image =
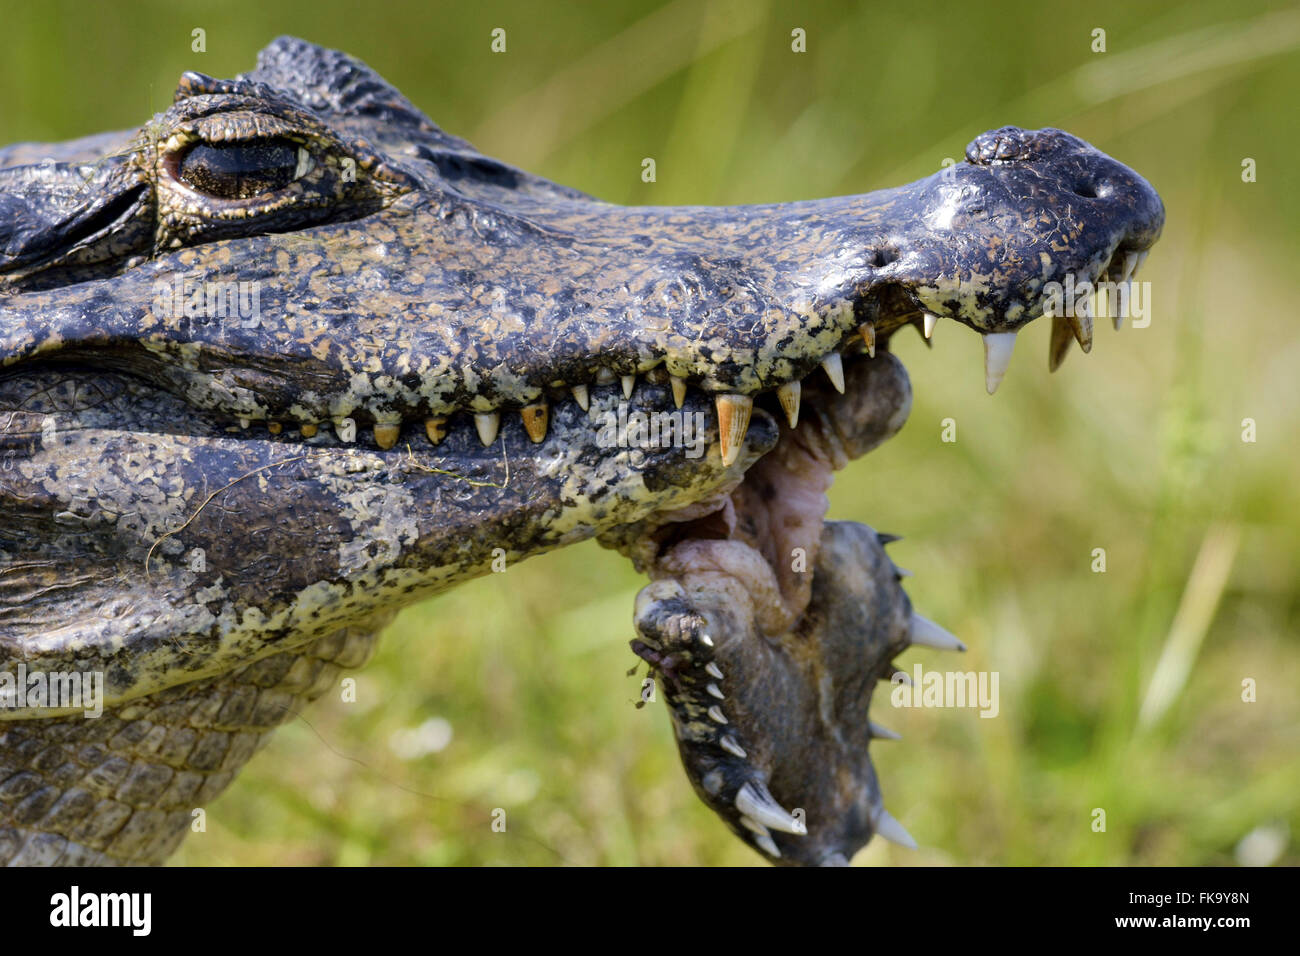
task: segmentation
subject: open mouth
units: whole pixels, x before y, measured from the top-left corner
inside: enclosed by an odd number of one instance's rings
[[[825,521],[833,473],[871,450],[903,427],[912,397],[904,368],[887,349],[892,332],[914,322],[929,339],[933,316],[899,315],[882,333],[869,330],[800,383],[758,396],[752,415],[772,418],[780,437],[765,453],[740,450],[743,478],[686,508],[663,512],[602,539],[624,552],[653,581],[638,598],[633,650],[648,663],[667,700],[685,769],[700,797],[744,840],[774,863],[844,864],[874,834],[911,847],[911,838],[886,809],[867,752],[870,741],[897,736],[872,720],[869,709],[876,682],[904,679],[893,659],[914,643],[945,650],[965,650],[960,641],[914,611],[900,584],[905,574],[884,553],[891,538],[864,525]],[[1015,334],[986,336],[986,385],[992,393],[1005,372]],[[1107,263],[1098,275],[1130,280],[1140,260],[1129,252],[1126,263]],[[1054,370],[1063,355],[1055,319],[1048,363]],[[725,436],[729,407],[719,401],[720,429]],[[1091,315],[1081,312],[1091,346]]]
[[[892,436],[905,422],[912,401],[907,375],[881,338],[873,358],[861,340],[836,356],[832,372],[802,381],[797,407],[788,390],[761,395],[753,408],[754,418],[770,418],[780,435],[765,454],[742,450],[743,478],[686,508],[660,514],[602,539],[623,551],[653,581],[638,597],[633,650],[649,664],[668,702],[685,769],[700,797],[743,839],[774,862],[843,863],[876,831],[907,843],[911,839],[884,809],[866,748],[871,737],[889,734],[868,718],[872,686],[896,672],[891,659],[913,641],[959,648],[954,638],[914,616],[899,583],[902,574],[883,553],[884,539],[867,526],[825,522],[833,473]]]

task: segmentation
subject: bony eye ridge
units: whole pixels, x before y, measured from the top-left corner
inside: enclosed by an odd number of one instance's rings
[[[306,173],[311,167],[310,155],[305,148],[283,137],[248,141],[213,143],[200,141],[189,148],[179,160],[177,172],[180,179],[192,189],[210,196],[225,199],[248,199],[282,189]]]

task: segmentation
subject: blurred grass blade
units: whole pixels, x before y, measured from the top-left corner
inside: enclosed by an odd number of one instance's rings
[[[709,18],[719,26],[695,43],[686,39],[695,33],[684,26],[699,18],[699,5],[692,0],[678,0],[646,16],[594,48],[591,53],[554,73],[545,83],[496,112],[472,133],[469,140],[491,155],[504,154],[514,163],[529,169],[542,163],[553,151],[572,140],[593,125],[726,42],[759,26],[766,12],[766,4],[734,3],[727,6],[728,15]]]
[[[1240,540],[1240,529],[1235,525],[1215,524],[1206,534],[1190,575],[1163,649],[1149,684],[1139,715],[1139,728],[1150,728],[1161,718],[1183,690],[1205,635],[1212,621],[1233,564]]]
[[[1169,37],[1129,51],[1093,60],[1074,72],[1075,90],[1083,100],[1098,103],[1205,72],[1260,60],[1286,52],[1300,46],[1300,8],[1271,13],[1250,20],[1222,23]]]

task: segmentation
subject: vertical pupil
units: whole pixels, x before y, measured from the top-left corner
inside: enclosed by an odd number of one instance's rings
[[[220,198],[235,199],[249,198],[280,189],[294,181],[298,163],[296,144],[285,140],[262,140],[242,143],[198,143],[185,154],[179,165],[180,178],[195,190]]]

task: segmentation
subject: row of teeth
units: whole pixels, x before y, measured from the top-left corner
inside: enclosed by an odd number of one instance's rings
[[[777,802],[761,780],[750,780],[741,786],[734,800],[742,825],[754,835],[754,843],[770,856],[778,859],[781,854],[771,835],[771,830],[797,835],[807,835],[806,823]],[[914,612],[910,621],[910,644],[952,651],[966,651],[964,643],[935,623]],[[889,841],[910,849],[917,849],[917,843],[902,825],[881,804],[873,808],[873,823],[876,834]],[[733,735],[724,735],[719,742],[720,747],[743,760],[748,754]],[[872,721],[869,725],[871,736],[876,739],[899,740],[901,735]],[[708,716],[721,726],[729,723],[720,705],[712,705],[707,712]],[[725,700],[725,695],[717,683],[709,682],[706,687],[708,694],[719,700]],[[711,661],[705,668],[709,675],[721,681],[724,675]],[[911,682],[905,672],[898,672],[906,684]]]
[[[1055,372],[1061,365],[1072,341],[1077,341],[1085,355],[1090,352],[1093,344],[1093,317],[1100,315],[1100,290],[1095,290],[1088,313],[1057,316],[1045,309],[1044,316],[1051,319],[1048,361],[1049,371]],[[986,391],[992,395],[1006,375],[1018,332],[984,333]],[[1126,253],[1118,284],[1127,284],[1135,280],[1138,272],[1148,255],[1148,251]],[[929,342],[938,323],[938,317],[930,313],[923,313],[921,330],[924,338]],[[870,344],[874,342],[874,329],[868,330],[863,329],[863,338]],[[1112,320],[1117,331],[1122,328],[1123,317],[1117,314]]]
[[[723,464],[728,467],[736,460],[743,445],[753,407],[753,395],[722,393],[715,396]],[[1095,297],[1092,315],[1053,316],[1049,349],[1049,369],[1054,372],[1063,360],[1073,338],[1086,354],[1091,351],[1093,336],[1092,316],[1098,314]],[[1015,344],[1017,332],[984,333],[986,390],[992,395],[1005,376]],[[549,402],[544,399],[519,409],[523,425],[532,443],[544,442],[549,428]],[[792,430],[798,425],[802,384],[795,380],[777,388],[777,397]],[[484,447],[494,444],[500,428],[500,411],[473,413],[476,431]],[[393,448],[400,438],[402,422],[377,422],[373,427],[373,440],[383,451]],[[841,354],[832,352],[820,364],[833,387],[842,395],[846,389]],[[620,382],[625,398],[630,399],[636,387],[636,374],[619,374],[603,368],[595,377],[597,386]],[[446,437],[448,416],[427,417],[424,430],[429,441],[436,446]],[[1146,251],[1126,254],[1120,283],[1132,282],[1147,256]],[[873,322],[863,322],[858,330],[870,358],[876,356],[876,332]],[[676,407],[681,409],[689,387],[684,378],[668,376]],[[590,407],[589,385],[571,385],[571,395],[585,412]],[[927,341],[931,340],[939,318],[932,313],[922,313],[922,334]],[[319,424],[304,423],[297,426],[303,438],[310,439],[318,433]],[[279,434],[284,426],[278,422],[267,423],[271,434]],[[336,434],[345,442],[346,429],[335,421]],[[1121,316],[1113,319],[1117,330],[1123,325]],[[241,418],[240,426],[247,429],[252,422]]]
[[[753,407],[754,396],[735,393],[723,393],[715,396],[724,465],[731,465],[738,456],[746,434]],[[520,417],[531,442],[542,443],[548,434],[550,405],[545,399],[520,408]],[[801,382],[793,381],[777,388],[777,396],[791,428],[797,427],[801,401]],[[501,411],[473,413],[477,435],[485,448],[495,442],[501,423]],[[400,439],[402,422],[380,422],[373,425],[373,440],[383,450],[392,449]],[[842,395],[845,390],[843,362],[840,353],[831,353],[823,359],[821,365],[833,387]],[[624,397],[630,400],[636,386],[636,374],[618,376],[606,368],[596,375],[597,386],[621,381]],[[446,437],[449,416],[425,418],[425,433],[431,444],[438,445]],[[680,409],[684,403],[688,387],[685,380],[676,376],[669,376],[676,408]],[[590,407],[590,385],[570,386],[572,397],[585,412]],[[320,424],[302,423],[297,426],[302,438],[309,439],[318,435]],[[333,422],[340,440],[351,441],[343,419]],[[281,422],[271,421],[266,425],[272,434],[280,434],[285,427]],[[875,357],[874,329],[868,343],[869,355]],[[248,429],[252,423],[251,419],[239,419],[240,428]]]

